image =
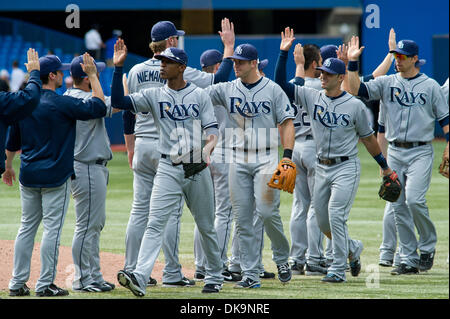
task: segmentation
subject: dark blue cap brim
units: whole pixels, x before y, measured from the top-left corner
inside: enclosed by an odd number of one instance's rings
[[[95,62],[97,69],[97,70],[99,73],[103,71],[104,69],[105,71],[106,65],[104,62]]]
[[[164,55],[158,54],[160,55],[154,55],[154,58],[160,60],[164,59],[168,59],[180,64],[185,65],[187,64],[185,63],[184,62],[173,57],[171,57]]]
[[[324,66],[320,66],[322,67],[316,67],[317,70],[321,70],[331,74],[340,74]]]
[[[177,30],[177,35],[180,36],[184,36],[185,35],[185,31],[181,30]]]
[[[232,55],[234,56],[225,57],[228,59],[235,59],[240,60],[251,61],[251,59],[242,57],[243,56],[238,56]]]
[[[425,63],[426,65],[426,60],[424,59],[419,59],[415,64],[416,67],[420,67],[424,65]]]
[[[395,49],[388,52],[392,53],[396,53],[405,55],[410,56],[411,56],[411,53],[397,48],[398,49]]]
[[[62,63],[61,67],[57,69],[61,71],[70,70],[71,64],[69,63]]]

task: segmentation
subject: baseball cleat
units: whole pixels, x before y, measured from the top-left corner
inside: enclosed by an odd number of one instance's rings
[[[104,287],[108,286],[112,289],[109,290],[113,290],[115,289],[115,285],[112,283],[105,281],[99,285],[105,288],[103,289],[108,289]]]
[[[10,289],[9,292],[9,296],[17,296],[15,297],[22,296],[30,296],[30,290],[25,283],[23,286],[18,289]]]
[[[288,263],[283,264],[277,265],[278,273],[278,278],[283,284],[287,283],[291,280],[292,276],[292,273]]]
[[[303,275],[305,274],[305,270],[304,269],[305,265],[300,263],[294,262],[291,266],[291,271],[293,275]]]
[[[41,291],[36,291],[36,296],[41,297],[48,297],[61,296],[65,296],[69,295],[69,292],[66,290],[58,287],[54,284],[50,284],[45,290]]]
[[[117,275],[117,279],[120,285],[130,290],[135,296],[139,297],[143,297],[145,294],[145,290],[142,290],[139,285],[133,273],[122,270],[120,271],[119,271]]]
[[[260,288],[261,286],[260,282],[253,280],[249,278],[247,278],[238,282],[234,287],[234,288],[241,289],[247,289],[256,288]]]
[[[228,269],[227,269],[222,272],[222,276],[223,276],[225,281],[230,282],[237,282],[242,280],[242,276],[239,274],[230,272]]]
[[[222,289],[222,285],[218,284],[205,284],[205,285],[202,290],[202,293],[217,293]]]
[[[271,279],[275,278],[275,274],[271,272],[263,271],[261,271],[259,277],[262,279]]]
[[[199,271],[196,271],[194,274],[194,280],[197,281],[203,281],[205,277],[205,274]]]
[[[317,264],[308,264],[307,262],[306,266],[305,271],[306,276],[317,276],[326,275],[327,273],[327,268]]]
[[[419,272],[418,268],[406,265],[407,264],[400,264],[400,266],[396,268],[391,271],[391,275],[409,275],[418,274]]]
[[[380,266],[385,267],[392,267],[393,265],[393,260],[380,260],[379,263]]]
[[[349,263],[351,275],[355,277],[358,276],[361,270],[361,265],[360,258],[358,258],[353,260]]]
[[[151,277],[149,277],[149,281],[147,283],[148,288],[150,286],[156,286],[157,284],[157,280]]]
[[[419,267],[419,271],[423,272],[426,271],[430,270],[432,268],[434,259],[435,251],[434,251],[430,253],[421,253],[420,256]]]
[[[188,287],[195,286],[195,281],[193,280],[191,280],[185,277],[183,277],[180,281],[176,282],[164,282],[162,283],[162,287],[176,288],[181,287]]]
[[[332,273],[328,273],[326,276],[321,279],[321,282],[328,283],[342,283],[346,281],[346,280]]]

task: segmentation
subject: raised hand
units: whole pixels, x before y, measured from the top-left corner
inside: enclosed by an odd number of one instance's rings
[[[281,37],[280,50],[285,51],[289,51],[295,39],[294,34],[294,30],[288,27],[286,27],[284,33],[282,30],[281,35]]]
[[[89,76],[96,76],[97,74],[97,69],[93,59],[87,52],[83,54],[83,63],[80,63],[81,66],[83,71]]]
[[[389,51],[395,50],[397,46],[396,39],[396,34],[393,28],[390,29],[388,44],[389,48]]]
[[[357,61],[362,53],[363,49],[365,48],[364,46],[360,47],[359,46],[359,37],[357,36],[352,36],[352,37],[349,43],[348,54],[348,59],[351,61]]]
[[[293,55],[294,53],[294,60],[296,65],[300,65],[298,64],[304,65],[305,61],[305,58],[303,52],[303,48],[301,44],[299,43],[295,46],[294,50]]]
[[[127,48],[123,40],[123,39],[118,38],[114,46],[114,50],[113,61],[114,65],[119,67],[123,66],[127,56]]]
[[[25,65],[28,73],[34,70],[40,70],[40,66],[38,54],[33,48],[29,48],[29,49],[27,52],[27,59],[28,61]]]
[[[337,52],[336,50],[337,56],[337,58],[341,60],[347,65],[349,60],[348,57],[348,51],[349,45],[346,45],[344,42],[343,44],[339,46]]]
[[[228,18],[224,18],[221,22],[221,26],[222,30],[218,32],[224,45],[229,45],[234,47],[235,41],[234,23],[230,22]]]

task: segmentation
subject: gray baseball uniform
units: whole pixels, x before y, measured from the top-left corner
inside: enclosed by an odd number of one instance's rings
[[[430,218],[425,196],[430,184],[434,154],[431,142],[434,137],[435,120],[440,120],[448,116],[448,107],[440,87],[436,81],[421,73],[411,79],[405,79],[398,73],[393,75],[379,77],[372,81],[364,83],[368,93],[369,99],[381,99],[383,110],[385,114],[385,136],[389,143],[387,160],[390,167],[397,172],[400,181],[403,187],[403,191],[398,201],[392,204],[399,237],[401,263],[409,266],[418,268],[419,260],[417,249],[422,253],[434,253],[437,238],[435,227]],[[415,236],[414,223],[419,234],[419,242]]]
[[[210,169],[213,180],[215,199],[215,227],[217,234],[222,261],[226,266],[228,263],[230,272],[241,272],[239,250],[239,242],[237,239],[237,234],[236,227],[233,228],[233,236],[231,252],[232,253],[228,261],[227,253],[229,241],[232,230],[232,223],[233,219],[228,180],[229,170],[229,163],[226,162],[226,152],[230,152],[232,148],[229,141],[225,143],[225,129],[234,127],[227,111],[224,107],[216,106],[214,112],[219,125],[219,138],[211,159]],[[199,273],[204,273],[206,259],[202,250],[199,235],[198,228],[195,226],[194,235],[194,250],[196,269]],[[260,252],[260,271],[263,272],[264,268],[262,264],[262,253],[264,237],[263,221],[255,212],[254,226],[257,239],[254,246],[259,248]]]
[[[214,105],[219,105],[225,107],[233,123],[234,130],[230,130],[234,136],[230,139],[226,136],[226,140],[234,141],[232,157],[230,161],[229,174],[230,196],[234,215],[236,219],[236,225],[240,251],[240,263],[244,280],[248,278],[259,283],[259,253],[254,244],[257,239],[253,226],[255,209],[264,222],[264,228],[272,243],[273,259],[278,266],[287,263],[289,255],[289,243],[283,231],[283,226],[279,213],[280,191],[266,186],[278,164],[278,132],[277,125],[294,118],[293,110],[287,97],[278,85],[269,79],[263,77],[253,87],[247,88],[239,78],[231,82],[215,84],[206,89]]]
[[[350,210],[356,195],[360,177],[360,164],[357,154],[357,145],[359,138],[368,137],[374,133],[369,124],[364,109],[364,104],[359,100],[345,92],[335,98],[329,98],[324,92],[301,86],[295,86],[295,104],[304,106],[311,118],[311,125],[319,161],[316,167],[313,196],[314,207],[318,224],[323,233],[332,233],[333,261],[328,270],[328,274],[333,274],[345,280],[346,276],[345,272],[348,258],[358,259],[362,251],[362,241],[354,240],[349,237],[347,223]],[[335,160],[335,164],[330,162]]]
[[[301,105],[293,104],[296,109],[296,118],[294,122],[296,140],[292,159],[297,167],[296,188],[295,186],[290,223],[291,244],[290,259],[295,263],[302,265],[306,263],[317,265],[326,262],[326,259],[332,260],[332,248],[331,241],[327,239],[327,259],[324,255],[323,248],[323,242],[324,236],[318,227],[315,215],[313,203],[314,176],[316,164],[316,149],[311,128],[311,121],[307,112]],[[306,77],[304,86],[321,90],[321,82],[319,78],[310,78]],[[311,274],[308,270],[306,274]]]
[[[210,99],[204,91],[190,82],[185,88],[176,91],[171,89],[166,85],[161,88],[150,88],[130,95],[136,112],[151,112],[156,124],[160,131],[160,137],[158,147],[161,153],[161,157],[155,177],[150,204],[149,220],[142,241],[136,267],[133,273],[141,287],[145,287],[161,248],[161,236],[170,215],[176,214],[180,211],[184,197],[202,236],[202,245],[207,259],[205,284],[219,284],[223,283],[222,270],[222,264],[214,224],[214,209],[212,181],[209,169],[205,169],[193,178],[185,179],[182,165],[174,166],[173,162],[183,159],[193,149],[198,151],[201,147],[201,131],[212,129],[217,125]]]
[[[76,177],[72,182],[72,195],[74,199],[76,222],[72,246],[72,255],[75,267],[73,289],[78,290],[94,283],[101,284],[105,281],[100,271],[100,258],[99,254],[100,234],[104,226],[106,218],[106,210],[105,206],[109,173],[106,167],[107,162],[112,159],[112,153],[109,138],[106,130],[104,118],[85,121],[77,121],[74,154],[74,168]],[[92,93],[74,88],[67,91],[63,94],[85,100],[92,98]],[[110,97],[105,97],[105,103],[107,107],[106,117],[112,117],[112,110]]]
[[[132,207],[126,233],[125,271],[131,271],[135,269],[139,250],[144,232],[148,221],[148,214],[150,207],[150,200],[156,172],[161,154],[157,146],[159,142],[159,132],[152,115],[148,112],[141,112],[136,114],[135,133],[135,152],[133,160],[133,186],[134,194]],[[163,272],[163,282],[179,282],[183,277],[178,256],[180,221],[184,205],[184,201],[180,206],[180,210],[175,214],[169,216],[162,246],[166,262]],[[129,71],[127,84],[130,94],[144,89],[154,87],[162,87],[166,81],[160,78],[160,60],[150,59],[142,63],[136,65]],[[214,83],[214,75],[203,72],[193,68],[187,67],[184,73],[184,78],[194,83],[200,87],[205,87]]]
[[[126,233],[126,249],[124,270],[133,271],[136,266],[139,250],[148,220],[153,183],[160,157],[158,148],[159,138],[159,132],[151,113],[144,112],[136,113],[135,134],[135,151],[132,164],[133,172],[133,201]],[[183,277],[178,257],[180,220],[184,204],[182,201],[179,211],[169,217],[162,244],[162,248],[165,258],[165,266],[163,272],[163,282],[179,282]],[[138,92],[144,89],[154,87],[162,87],[166,81],[159,77],[160,67],[160,60],[150,59],[142,63],[136,65],[129,71],[127,86],[130,93]]]

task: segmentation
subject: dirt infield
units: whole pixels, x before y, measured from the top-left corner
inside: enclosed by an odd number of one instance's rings
[[[74,272],[74,268],[72,260],[71,247],[60,246],[55,284],[60,287],[71,289],[71,284]],[[8,284],[12,275],[14,248],[14,240],[0,240],[0,290],[4,291],[8,290]],[[117,285],[116,275],[118,270],[122,269],[124,264],[124,255],[115,254],[106,252],[100,252],[101,269],[104,279]],[[40,256],[39,254],[40,244],[36,243],[33,250],[30,278],[27,284],[33,291],[39,275],[40,269]],[[162,279],[162,270],[164,266],[161,262],[156,262],[151,276],[156,279],[160,284]],[[195,271],[183,268],[183,274],[191,279]]]

